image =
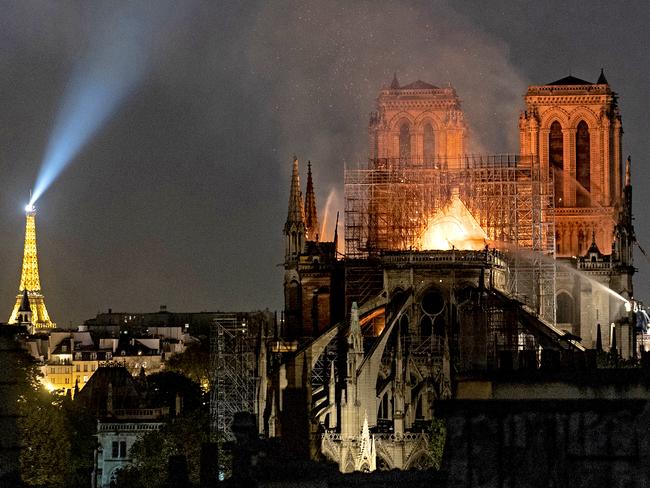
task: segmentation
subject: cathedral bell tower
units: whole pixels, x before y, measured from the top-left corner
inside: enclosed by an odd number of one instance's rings
[[[583,256],[590,245],[592,232],[595,232],[597,246],[606,255],[611,254],[613,237],[618,217],[618,210],[622,204],[621,149],[622,126],[616,97],[602,71],[595,84],[570,76],[542,86],[530,86],[525,96],[526,110],[520,115],[520,153],[540,169],[540,176],[553,179],[556,231],[556,256],[561,257]]]
[[[454,88],[450,86],[441,88],[420,80],[401,86],[395,75],[390,86],[382,89],[377,100],[377,111],[370,114],[369,130],[370,144],[370,159],[377,164],[424,165],[434,165],[440,167],[454,166],[466,152],[467,127],[459,99]]]
[[[30,334],[37,329],[48,329],[55,328],[56,324],[51,321],[44,302],[44,297],[41,291],[37,254],[35,220],[36,208],[29,204],[26,208],[26,223],[24,253],[20,285],[15,305],[9,320],[8,324],[26,324],[28,319],[30,323]]]
[[[285,305],[282,335],[285,340],[293,341],[303,338],[316,336],[331,325],[333,320],[341,320],[344,310],[342,309],[343,297],[342,265],[338,262],[336,253],[337,233],[335,228],[333,241],[324,240],[319,231],[315,186],[312,175],[311,162],[308,162],[306,193],[303,200],[300,183],[298,159],[294,157],[291,180],[287,218],[283,232],[285,240],[285,266],[284,287]]]

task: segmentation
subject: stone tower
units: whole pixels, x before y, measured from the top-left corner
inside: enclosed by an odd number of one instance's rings
[[[36,209],[33,205],[29,205],[26,209],[26,224],[24,252],[20,285],[15,305],[9,320],[9,324],[16,324],[22,322],[25,317],[29,316],[31,320],[31,333],[38,329],[46,329],[55,328],[56,324],[52,322],[47,311],[41,289],[37,255],[35,220]],[[25,314],[24,298],[26,293],[31,311],[29,315]]]
[[[556,255],[560,257],[583,256],[590,246],[593,232],[597,246],[604,255],[611,254],[615,228],[619,209],[622,203],[621,154],[622,129],[616,94],[612,90],[602,71],[597,81],[593,83],[570,76],[545,85],[529,87],[525,97],[526,109],[520,116],[520,152],[522,156],[532,156],[532,161],[540,166],[541,176],[553,176],[556,220]]]
[[[305,248],[305,237],[306,233],[305,216],[300,183],[298,159],[294,156],[288,207],[288,213],[284,228],[285,246],[285,275],[284,279],[285,301],[284,334],[288,339],[297,337],[302,326],[302,290],[300,276],[298,270],[299,259]]]
[[[467,128],[459,99],[454,88],[450,86],[441,88],[419,80],[402,87],[395,76],[390,86],[381,90],[377,102],[377,111],[371,113],[369,126],[370,146],[370,159],[398,159],[402,162],[408,161],[414,164],[435,164],[445,167],[464,155],[466,150]]]
[[[296,262],[300,253],[303,251],[304,247],[306,230],[305,221],[305,215],[300,184],[299,169],[298,159],[294,157],[293,163],[287,219],[284,227],[285,245],[285,268]]]
[[[342,293],[341,266],[336,257],[336,230],[334,234],[334,241],[323,241],[319,233],[316,197],[310,162],[308,164],[306,195],[303,201],[300,184],[298,159],[294,157],[290,189],[287,220],[284,227],[285,245],[285,260],[284,293],[285,299],[284,322],[282,335],[284,339],[292,341],[314,336],[331,325],[331,320],[339,320],[343,315],[338,296]]]
[[[614,339],[611,333],[617,323],[619,348],[627,358],[635,352],[634,332],[626,320],[626,299],[633,297],[632,278],[634,271],[632,259],[634,232],[632,221],[632,186],[628,161],[625,180],[622,171],[622,125],[616,96],[602,70],[595,84],[569,75],[549,84],[529,87],[525,97],[526,109],[519,118],[521,157],[539,167],[541,178],[552,178],[555,210],[556,272],[556,325],[579,336],[586,347],[595,347],[599,328],[604,349],[608,350]]]

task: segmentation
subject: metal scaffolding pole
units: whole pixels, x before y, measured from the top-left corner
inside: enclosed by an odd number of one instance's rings
[[[214,388],[212,392],[211,405],[212,432],[214,441],[235,440],[230,427],[235,412],[254,412],[255,398],[255,337],[251,337],[249,325],[245,319],[239,319],[236,313],[224,313],[218,315],[214,320],[213,332],[211,338],[211,351],[212,369],[215,375]]]

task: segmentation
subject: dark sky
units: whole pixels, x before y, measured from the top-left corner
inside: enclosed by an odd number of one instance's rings
[[[19,0],[1,2],[0,31],[0,230],[0,320],[8,320],[19,282],[24,226],[23,208],[33,185],[70,75],[95,55],[97,33],[120,15],[149,34],[137,38],[146,59],[144,74],[116,111],[38,201],[37,228],[42,284],[50,314],[61,326],[76,325],[102,310],[155,311],[162,304],[175,311],[279,309],[282,303],[282,228],[285,218],[292,155],[312,160],[321,222],[327,197],[332,193],[331,213],[342,208],[342,169],[366,158],[367,116],[382,85],[389,83],[395,70],[403,84],[419,78],[438,85],[453,83],[463,101],[475,151],[498,153],[517,152],[517,118],[527,84],[544,84],[569,74],[595,82],[601,66],[620,100],[624,131],[624,154],[632,154],[636,225],[639,241],[650,248],[650,230],[644,225],[650,215],[643,191],[650,174],[646,159],[650,149],[648,136],[650,59],[647,2],[491,2],[299,1],[223,2],[189,1],[126,2]],[[649,265],[637,252],[636,296],[650,302]]]

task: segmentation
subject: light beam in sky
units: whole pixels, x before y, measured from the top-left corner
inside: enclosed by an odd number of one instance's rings
[[[102,26],[94,31],[85,52],[76,64],[66,87],[54,124],[29,204],[34,204],[38,199],[102,126],[117,110],[126,97],[133,92],[143,77],[149,64],[152,27],[151,22],[138,13],[128,9],[123,9],[106,19]]]

